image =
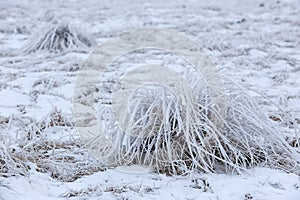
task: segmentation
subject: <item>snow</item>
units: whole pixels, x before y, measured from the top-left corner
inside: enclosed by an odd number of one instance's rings
[[[251,195],[253,199],[263,199],[276,200],[285,199],[298,200],[300,192],[299,189],[299,179],[297,175],[293,174],[287,174],[281,171],[273,170],[265,168],[256,168],[249,171],[242,175],[199,174],[189,178],[185,177],[168,177],[164,175],[151,173],[125,173],[118,170],[111,169],[104,172],[97,172],[92,175],[81,178],[73,182],[60,182],[51,178],[46,174],[36,172],[32,172],[29,177],[24,177],[20,176],[12,177],[0,187],[0,194],[3,199],[35,199],[39,198],[46,199],[61,199],[68,197],[75,199],[120,199],[124,198],[135,199],[212,199],[237,200],[244,199],[247,194]]]
[[[254,91],[250,94],[255,97],[266,114],[278,116],[283,112],[288,113],[293,120],[300,122],[300,0],[265,0],[201,1],[151,1],[143,0],[136,2],[129,0],[119,0],[105,1],[89,0],[85,1],[73,0],[62,1],[58,0],[45,1],[31,0],[20,0],[10,1],[0,0],[0,133],[8,131],[12,135],[24,128],[9,122],[9,128],[3,127],[2,117],[10,117],[14,116],[39,122],[43,119],[56,107],[68,118],[72,115],[72,97],[78,68],[94,48],[55,54],[44,52],[26,55],[22,54],[21,49],[30,39],[31,34],[45,25],[53,13],[60,19],[72,23],[93,37],[98,45],[115,34],[134,28],[149,27],[158,27],[171,28],[184,33],[196,41],[200,45],[223,74],[239,82],[244,86]],[[262,167],[246,170],[243,175],[229,174],[196,174],[170,177],[165,175],[154,173],[149,169],[142,169],[135,166],[104,170],[85,174],[69,182],[56,178],[49,172],[43,173],[36,171],[33,165],[28,175],[16,175],[7,177],[0,172],[0,199],[86,199],[199,199],[242,200],[249,194],[255,200],[300,200],[300,182],[299,175]],[[77,136],[74,130],[63,130],[51,127],[45,136],[54,140],[61,140],[69,135]],[[269,99],[281,106],[281,110],[269,103]],[[286,132],[294,131],[286,124]],[[264,98],[256,93],[263,93],[268,98]],[[276,122],[276,126],[285,126]],[[161,62],[154,60],[156,64]]]

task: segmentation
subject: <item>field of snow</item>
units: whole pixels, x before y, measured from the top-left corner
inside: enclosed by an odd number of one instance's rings
[[[72,122],[74,89],[77,73],[81,65],[88,57],[93,49],[109,38],[123,31],[145,27],[169,28],[183,33],[197,42],[204,50],[222,74],[248,88],[252,96],[258,101],[261,108],[277,127],[284,127],[285,134],[292,134],[296,131],[294,127],[300,125],[300,0],[260,0],[206,1],[202,0],[180,1],[148,1],[114,0],[106,1],[88,0],[84,1],[74,0],[51,0],[47,1],[29,0],[20,0],[10,1],[0,0],[0,157],[0,199],[123,199],[205,199],[228,200],[300,200],[300,178],[299,174],[270,169],[261,166],[245,171],[242,175],[230,174],[196,174],[185,176],[168,176],[151,172],[142,172],[132,167],[125,172],[121,169],[106,169],[82,147],[78,133]],[[24,48],[47,29],[55,17],[57,21],[72,25],[91,41],[91,46],[70,49],[57,53],[51,53],[46,50],[33,53],[24,53]]]

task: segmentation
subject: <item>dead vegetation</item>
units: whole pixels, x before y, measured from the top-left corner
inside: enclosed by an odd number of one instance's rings
[[[93,44],[92,40],[85,34],[78,30],[78,29],[67,23],[59,22],[53,22],[46,25],[39,30],[35,33],[33,35],[31,39],[23,48],[23,52],[27,54],[42,51],[47,51],[53,53],[59,53],[68,50],[77,50],[90,48]]]
[[[226,87],[228,87],[228,93],[222,94],[226,96],[223,106],[227,109],[225,115],[221,115],[219,111],[214,105],[204,85],[200,88],[201,84],[193,84],[199,88],[192,88],[193,93],[189,93],[190,89],[186,88],[180,90],[180,96],[176,96],[177,93],[166,88],[142,87],[133,94],[128,105],[128,112],[122,113],[121,117],[116,119],[114,115],[109,115],[108,123],[109,131],[108,137],[111,142],[103,143],[102,139],[97,137],[92,139],[91,147],[101,161],[110,165],[128,165],[135,164],[151,166],[158,172],[170,175],[175,175],[198,171],[210,173],[230,173],[235,172],[240,173],[245,169],[257,166],[266,166],[292,172],[299,173],[300,167],[298,142],[294,140],[288,142],[284,137],[280,128],[276,128],[262,111],[256,101],[249,96],[245,90],[235,83],[228,80]],[[104,117],[100,114],[111,112],[107,105],[100,113],[99,119]]]
[[[118,199],[123,199],[121,195],[128,192],[132,192],[136,195],[142,196],[147,193],[154,193],[159,189],[161,188],[157,187],[152,187],[140,185],[136,185],[132,186],[124,185],[106,186],[101,184],[97,184],[99,185],[92,186],[79,190],[70,190],[60,196],[63,197],[67,198],[76,197],[81,197],[90,196],[88,197],[95,196],[102,196],[104,192],[105,193],[110,193],[116,197]]]
[[[13,131],[18,135],[12,136],[12,131],[6,131],[1,133],[0,148],[0,175],[5,177],[17,175],[17,174],[26,175],[32,170],[45,173],[50,173],[53,178],[65,181],[73,181],[84,175],[87,175],[104,169],[98,161],[92,158],[87,149],[81,148],[79,139],[73,127],[72,122],[70,119],[64,117],[60,111],[55,109],[40,122],[35,122],[29,118],[25,119],[14,117],[4,120],[6,127],[13,125],[19,129]]]

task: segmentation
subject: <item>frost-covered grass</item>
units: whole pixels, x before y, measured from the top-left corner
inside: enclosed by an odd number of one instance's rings
[[[142,1],[138,4],[126,1],[115,1],[101,2],[92,0],[86,1],[1,1],[0,6],[0,171],[0,199],[63,199],[69,197],[77,199],[240,199],[250,198],[257,199],[286,199],[299,200],[299,176],[295,173],[286,173],[295,170],[290,149],[299,149],[298,137],[300,113],[299,68],[300,64],[299,25],[299,9],[297,0],[276,1],[236,1],[224,2],[219,1],[201,2],[162,1],[154,3]],[[121,168],[103,170],[103,165],[94,158],[82,144],[73,125],[72,116],[72,101],[74,84],[80,64],[88,57],[89,45],[83,45],[69,33],[82,34],[87,38],[90,33],[99,45],[113,34],[133,28],[138,28],[148,26],[173,28],[194,38],[207,53],[224,76],[233,79],[238,84],[228,85],[232,90],[227,94],[228,118],[221,120],[223,127],[212,127],[215,133],[204,137],[205,130],[192,133],[196,142],[202,136],[203,144],[214,144],[201,149],[199,143],[182,139],[189,138],[190,133],[178,127],[178,121],[186,124],[186,118],[183,114],[192,111],[174,112],[182,106],[174,104],[176,99],[167,91],[168,101],[164,101],[171,109],[164,113],[170,115],[174,126],[165,128],[171,130],[181,130],[181,141],[191,146],[198,144],[189,155],[178,156],[187,163],[182,165],[186,170],[191,166],[197,168],[192,162],[205,164],[206,168],[199,171],[226,171],[259,165],[253,169],[242,170],[242,175],[222,174],[191,174],[184,176],[167,176],[155,173],[139,174],[126,172]],[[152,119],[158,119],[157,125],[166,125],[160,114],[164,109],[160,106],[163,99],[151,94],[152,101],[144,102],[147,113],[159,111]],[[187,123],[192,125],[195,119],[205,125],[214,118],[198,113],[192,113],[195,117]],[[67,22],[63,26],[53,25],[46,16],[54,10],[58,20]],[[144,63],[143,57],[137,57],[122,64],[129,66],[134,62]],[[24,54],[22,48],[29,44],[30,49],[39,50],[35,53]],[[153,64],[172,64],[173,60],[162,60],[158,57]],[[200,159],[193,154],[204,150],[210,153]],[[54,37],[63,31],[58,27],[68,27],[64,37]],[[190,106],[203,105],[202,101],[195,101]],[[247,88],[246,93],[238,87],[239,83]],[[137,96],[131,100],[137,102],[143,100]],[[139,129],[145,132],[149,129],[145,126]],[[223,130],[231,131],[231,135],[224,134]],[[212,169],[215,163],[222,168]],[[275,167],[283,170],[259,167]],[[211,115],[220,120],[215,112]],[[151,146],[143,144],[144,149]],[[170,161],[168,156],[161,157]],[[178,168],[178,162],[172,165]],[[239,139],[240,133],[245,137]],[[145,90],[136,94],[144,94]],[[37,35],[35,40],[30,39]],[[68,44],[80,44],[74,46]]]
[[[61,112],[54,110],[39,122],[32,121],[30,118],[24,119],[12,116],[10,119],[3,119],[2,122],[6,124],[7,131],[3,131],[1,135],[0,150],[1,150],[0,159],[1,164],[0,171],[0,175],[6,177],[18,175],[28,175],[31,169],[40,172],[47,173],[52,177],[64,181],[73,181],[84,175],[90,174],[96,171],[100,171],[104,169],[100,163],[88,153],[88,150],[81,148],[81,143],[78,136],[76,134],[71,121],[63,117]],[[18,130],[13,131],[11,127]],[[10,133],[15,131],[16,135]]]
[[[77,50],[89,48],[93,45],[91,39],[86,36],[75,28],[69,23],[63,22],[53,21],[41,28],[35,33],[33,35],[29,42],[23,47],[23,53],[32,53],[42,51],[46,51],[56,53],[68,50]]]
[[[90,146],[99,156],[101,161],[106,162],[112,166],[137,164],[154,167],[155,171],[170,174],[184,174],[195,171],[224,173],[241,172],[246,169],[260,165],[282,169],[289,172],[299,173],[299,149],[295,143],[292,147],[282,133],[284,129],[274,125],[263,112],[255,100],[241,87],[237,84],[227,80],[225,87],[224,97],[219,97],[225,100],[222,105],[226,111],[224,116],[216,107],[205,86],[200,83],[191,83],[195,88],[183,85],[174,93],[167,88],[160,85],[145,85],[136,90],[128,103],[128,112],[122,110],[119,118],[115,115],[111,115],[105,124],[108,140],[105,144],[102,137],[96,136],[92,139]],[[105,113],[109,113],[109,109],[104,108],[99,111],[101,117]],[[295,132],[299,132],[298,126],[294,126]],[[193,77],[189,73],[188,77]]]

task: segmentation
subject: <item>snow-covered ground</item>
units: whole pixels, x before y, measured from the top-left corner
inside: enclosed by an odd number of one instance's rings
[[[258,169],[249,170],[248,174],[242,175],[218,175],[214,174],[210,175],[196,175],[190,179],[186,177],[166,177],[165,175],[153,174],[144,174],[126,173],[115,170],[110,170],[103,172],[98,172],[91,175],[83,177],[73,182],[60,182],[52,178],[45,174],[34,172],[28,177],[23,177],[17,176],[4,180],[0,189],[2,199],[62,199],[66,198],[79,199],[173,199],[188,199],[243,200],[245,199],[272,200],[282,199],[299,200],[299,180],[296,174],[287,174],[283,172],[264,168],[256,168]]]
[[[79,145],[77,132],[70,124],[68,120],[72,121],[72,100],[77,71],[92,50],[108,38],[123,31],[144,27],[157,27],[174,29],[187,35],[198,42],[224,76],[228,77],[265,96],[251,93],[257,100],[268,117],[269,115],[280,126],[286,126],[287,132],[291,132],[291,122],[300,124],[300,0],[265,0],[201,1],[142,1],[118,0],[105,1],[89,0],[85,1],[73,0],[64,1],[60,0],[39,1],[35,0],[20,0],[10,1],[0,0],[0,140],[10,140],[7,135],[13,138],[22,137],[26,134],[35,132],[31,143],[35,148],[39,145],[45,145],[41,153],[27,158],[36,161],[24,176],[22,170],[16,169],[6,173],[0,172],[0,199],[62,199],[66,198],[79,199],[200,199],[239,200],[247,199],[268,200],[285,199],[300,200],[300,180],[297,174],[259,167],[250,170],[241,175],[195,174],[191,177],[171,177],[154,173],[131,173],[116,169],[103,170],[96,163],[88,164],[84,157],[88,154]],[[49,21],[54,15],[58,20],[75,26],[91,39],[95,45],[90,48],[67,51],[56,54],[44,52],[25,54],[20,50],[31,40],[31,36],[43,31],[49,25]],[[0,156],[4,155],[4,150],[10,150],[14,148],[22,153],[30,152],[25,144],[10,144],[11,149],[1,148]],[[56,147],[51,150],[49,141],[56,141]],[[45,163],[41,155],[49,156],[49,164]],[[281,111],[270,103],[270,100],[281,107]],[[288,113],[289,119],[280,118],[284,113]],[[0,165],[7,165],[0,157]],[[48,123],[49,127],[44,130],[43,125]]]

